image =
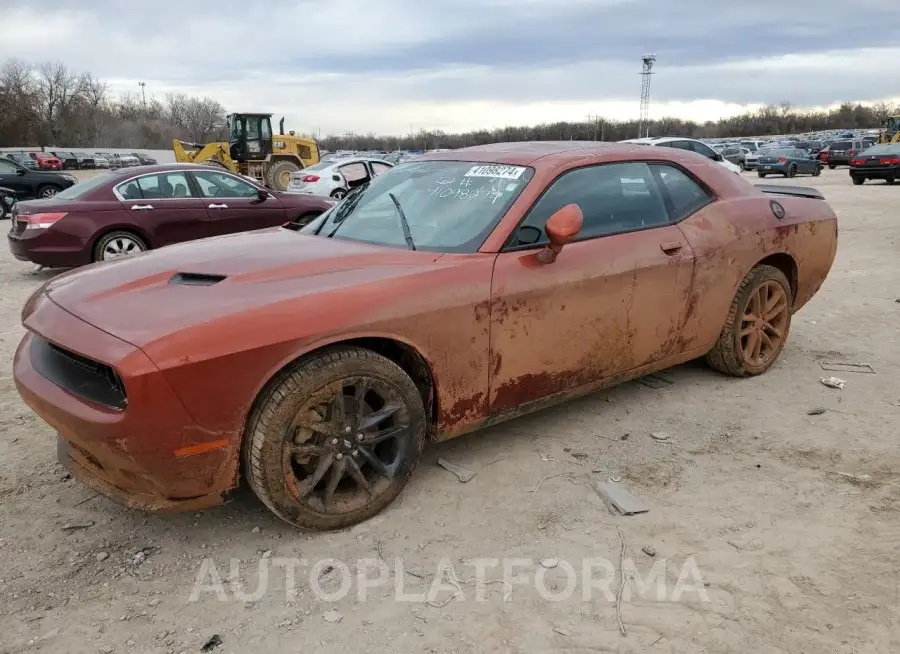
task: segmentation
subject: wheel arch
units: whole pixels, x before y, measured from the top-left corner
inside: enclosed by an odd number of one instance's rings
[[[385,357],[395,363],[411,378],[418,389],[428,417],[428,439],[433,441],[437,434],[438,399],[437,386],[432,366],[418,348],[410,343],[394,336],[382,335],[353,335],[317,344],[281,363],[258,388],[245,416],[241,440],[247,436],[247,429],[254,419],[255,415],[273,389],[285,379],[296,364],[306,358],[328,350],[344,347],[355,347],[369,350]]]
[[[792,304],[796,299],[798,290],[799,276],[799,270],[795,259],[790,254],[783,252],[779,252],[767,256],[750,268],[752,269],[762,265],[768,265],[774,267],[782,272],[789,281],[791,293],[791,300]]]

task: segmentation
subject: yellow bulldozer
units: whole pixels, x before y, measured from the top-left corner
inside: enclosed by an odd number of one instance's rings
[[[877,144],[900,143],[900,115],[893,115],[886,118],[882,129],[879,134]]]
[[[271,122],[272,114],[254,113],[236,113],[228,116],[229,141],[202,144],[188,143],[173,138],[173,149],[176,161],[220,166],[236,173],[256,179],[259,183],[273,189],[284,191],[289,185],[292,173],[317,163],[320,159],[318,145],[314,139],[297,136],[294,131],[284,134],[284,118],[279,122],[280,134],[273,134]]]

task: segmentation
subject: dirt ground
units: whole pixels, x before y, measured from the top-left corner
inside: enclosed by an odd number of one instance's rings
[[[822,290],[794,319],[790,340],[779,364],[762,378],[728,379],[692,362],[644,383],[635,382],[456,441],[430,447],[410,486],[393,506],[371,522],[336,534],[302,534],[273,517],[245,490],[226,506],[196,514],[146,515],[125,509],[68,479],[55,460],[55,434],[20,402],[9,373],[21,330],[18,311],[29,294],[50,275],[13,260],[4,246],[0,251],[0,505],[0,652],[196,652],[216,634],[215,652],[306,651],[345,652],[834,652],[900,652],[900,449],[896,435],[900,409],[899,185],[852,186],[845,168],[791,182],[821,188],[840,217],[838,259]],[[599,590],[586,599],[585,559],[606,560],[594,576],[615,575],[609,587],[618,591],[623,536],[629,592],[620,604],[625,636],[617,624],[615,603]],[[646,514],[613,517],[590,485],[616,477],[651,509]],[[360,596],[360,560],[381,558],[391,567],[388,581]],[[460,582],[460,596],[443,589],[427,602],[408,598],[452,577],[439,567],[443,558]],[[876,374],[823,371],[821,363],[836,360],[872,364]],[[466,484],[434,464],[439,455],[478,473]],[[198,577],[212,587],[213,572],[237,582],[218,595],[209,588],[192,597]],[[655,563],[665,565],[663,597],[645,589]],[[488,557],[501,562],[483,573],[480,601],[474,561]],[[304,558],[292,590],[281,563]],[[505,586],[503,565],[514,565],[526,584]],[[825,387],[819,378],[833,374],[847,381],[844,391]],[[555,602],[546,595],[565,591],[568,580],[577,584],[573,595]],[[258,597],[251,595],[263,570],[269,575]],[[654,440],[651,432],[668,432],[669,440]]]

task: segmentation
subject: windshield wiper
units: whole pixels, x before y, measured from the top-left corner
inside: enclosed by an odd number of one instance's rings
[[[336,227],[326,236],[329,238],[333,237],[348,216],[355,208],[362,196],[362,186],[352,191],[349,195],[345,197],[341,205],[337,207],[335,217],[333,223]],[[325,226],[326,221],[320,226],[319,231]]]
[[[416,248],[411,233],[409,225],[399,201],[393,193],[389,191],[388,195],[396,207],[402,230],[408,249],[412,250],[416,250]]]

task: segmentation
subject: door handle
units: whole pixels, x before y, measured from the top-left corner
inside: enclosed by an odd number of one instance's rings
[[[661,243],[660,247],[665,254],[669,255],[673,255],[680,251],[683,247],[683,243],[679,241],[668,241]]]
[[[146,211],[153,210],[153,206],[151,205],[133,205],[130,210],[139,211]]]
[[[225,204],[211,204],[207,206],[210,209],[227,209],[229,205]]]

